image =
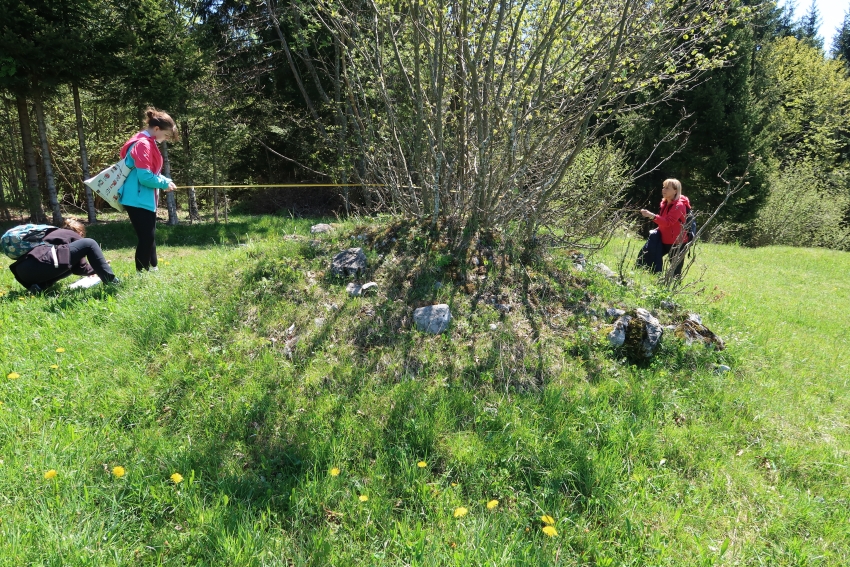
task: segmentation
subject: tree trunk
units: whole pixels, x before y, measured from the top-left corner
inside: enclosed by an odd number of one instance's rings
[[[9,159],[10,169],[10,190],[13,201],[21,205],[27,200],[25,195],[22,194],[20,181],[22,168],[22,163],[17,152],[17,145],[14,141],[18,138],[18,134],[15,130],[12,118],[11,102],[5,98],[3,100],[6,113],[5,118],[8,129],[8,136],[9,142],[8,146],[10,153]]]
[[[180,223],[177,215],[176,201],[176,197],[173,191],[166,191],[166,199],[168,214],[167,225],[176,225]],[[160,147],[163,158],[163,172],[166,177],[171,178],[170,162],[168,157],[167,142],[163,141]]]
[[[82,113],[78,87],[75,82],[72,87],[75,108],[76,120],[80,150],[82,173],[82,179],[85,180],[90,177],[89,167],[85,142]],[[89,187],[83,184],[87,203],[88,223],[95,223],[97,219],[94,204],[94,198],[93,193]]]
[[[2,213],[2,219],[6,220],[10,220],[11,216],[9,211],[7,205],[4,188],[2,182],[2,178],[0,178],[0,213]]]
[[[188,192],[189,210],[189,216],[190,222],[200,220],[195,190],[193,186],[194,184],[189,138],[189,126],[187,120],[183,120],[181,124],[181,133],[186,164],[186,177],[189,188]]]
[[[27,181],[29,197],[29,205],[31,220],[36,223],[41,223],[46,222],[46,217],[42,207],[38,176],[38,168],[32,143],[32,135],[26,99],[23,95],[17,95],[16,99],[21,130],[21,134],[26,170]]]
[[[216,144],[214,143],[212,144],[213,160],[213,183],[216,187],[214,189],[214,215],[215,223],[218,224],[219,222],[219,195],[217,185],[218,187],[217,161],[216,148]]]
[[[62,226],[63,220],[59,204],[48,140],[40,91],[37,88],[34,92],[34,104],[42,153],[42,158],[50,203],[52,211],[52,223],[56,226]]]

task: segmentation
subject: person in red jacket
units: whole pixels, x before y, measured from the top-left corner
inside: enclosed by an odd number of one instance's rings
[[[690,209],[690,203],[688,198],[682,194],[682,186],[679,180],[670,178],[664,181],[662,187],[662,199],[659,213],[655,214],[646,209],[641,209],[640,213],[644,217],[652,220],[659,227],[651,231],[649,237],[637,260],[638,265],[650,268],[654,273],[660,273],[663,268],[663,256],[668,254],[670,258],[676,257],[676,253],[679,248],[688,242],[688,236],[686,228],[688,213]],[[676,269],[675,274],[680,275],[682,266],[680,262]]]
[[[65,228],[55,228],[46,233],[42,244],[34,248],[14,262],[9,267],[18,282],[33,293],[39,292],[60,280],[73,274],[84,276],[96,275],[105,283],[119,283],[96,241],[85,237],[85,226],[78,221],[69,218],[65,223]]]
[[[147,128],[135,135],[125,142],[120,152],[120,156],[131,169],[120,192],[119,202],[124,206],[138,239],[135,255],[136,268],[138,272],[156,270],[158,263],[155,240],[156,224],[156,212],[159,202],[160,190],[174,191],[175,185],[172,180],[162,175],[163,157],[157,144],[176,139],[176,126],[174,121],[167,113],[149,107],[146,111],[147,121]]]

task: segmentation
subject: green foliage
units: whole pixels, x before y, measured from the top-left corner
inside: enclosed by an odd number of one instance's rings
[[[829,172],[814,164],[804,162],[786,167],[770,180],[770,194],[764,207],[760,210],[753,242],[758,245],[780,245],[850,249],[850,228],[845,215],[850,209],[850,196],[846,169]]]
[[[23,2],[16,0],[3,0],[0,4],[0,13],[4,13],[3,22],[0,26],[0,51],[5,62],[0,73],[0,88],[26,93],[37,83],[50,88],[85,78],[109,65],[119,44],[117,21],[113,20],[109,3],[99,0],[64,0],[60,2],[41,1]]]
[[[785,37],[777,40],[760,51],[757,57],[758,77],[753,89],[762,123],[757,136],[763,158],[779,167],[802,160],[817,161],[829,170],[838,164],[845,141],[843,137],[848,128],[850,97],[850,83],[841,62],[825,59],[821,51],[792,37]]]

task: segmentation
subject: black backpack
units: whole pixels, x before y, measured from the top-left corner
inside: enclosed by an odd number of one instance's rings
[[[686,207],[687,214],[685,223],[686,227],[686,232],[688,236],[688,244],[694,241],[696,237],[697,228],[697,224],[695,218],[691,210],[691,206]]]

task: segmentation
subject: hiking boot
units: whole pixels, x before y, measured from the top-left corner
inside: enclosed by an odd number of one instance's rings
[[[32,284],[28,289],[28,291],[32,294],[38,294],[42,292],[44,290],[37,284]]]

